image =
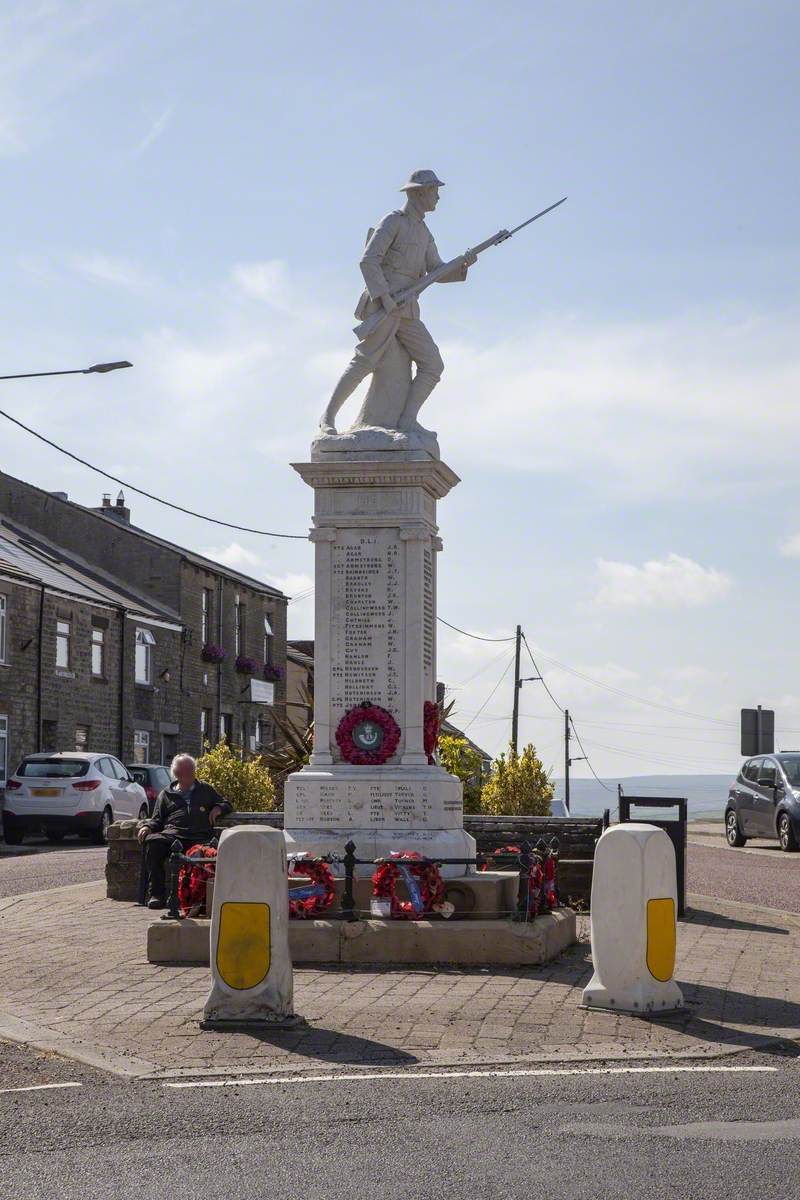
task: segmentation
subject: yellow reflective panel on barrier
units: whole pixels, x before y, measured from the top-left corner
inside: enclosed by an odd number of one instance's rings
[[[270,906],[265,903],[239,902],[224,902],[220,910],[216,963],[221,978],[231,989],[246,990],[255,987],[265,979],[270,967]]]
[[[655,979],[661,982],[667,982],[673,977],[676,953],[676,920],[675,905],[672,898],[659,898],[647,900],[647,949],[646,958],[648,970]]]

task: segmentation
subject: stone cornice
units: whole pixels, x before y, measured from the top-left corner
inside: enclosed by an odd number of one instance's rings
[[[305,483],[314,488],[393,487],[421,487],[436,499],[444,498],[461,480],[443,461],[384,460],[374,460],[291,463]]]

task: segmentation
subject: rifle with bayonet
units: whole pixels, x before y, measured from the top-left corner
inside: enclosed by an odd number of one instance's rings
[[[544,209],[511,230],[502,230],[478,245],[446,263],[443,263],[414,283],[393,294],[392,298],[397,306],[401,306],[449,273],[462,267],[469,256],[478,256],[486,250],[507,240],[523,228],[563,204],[568,197],[564,197],[554,204]],[[381,307],[353,328],[359,340],[363,340],[377,329],[392,313]]]

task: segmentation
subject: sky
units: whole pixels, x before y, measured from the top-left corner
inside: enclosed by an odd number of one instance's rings
[[[568,194],[567,204],[480,259],[465,285],[427,291],[422,313],[442,350],[446,373],[421,414],[462,482],[440,506],[439,614],[453,625],[488,638],[510,637],[519,623],[551,693],[572,715],[593,769],[606,779],[646,773],[728,773],[738,768],[738,709],[760,703],[776,710],[779,747],[800,747],[800,699],[795,602],[800,556],[797,156],[799,11],[795,3],[563,3],[408,0],[402,7],[361,3],[108,0],[68,3],[7,0],[0,8],[0,164],[5,219],[0,226],[0,373],[55,370],[127,357],[132,372],[3,383],[0,407],[72,451],[151,492],[234,524],[305,534],[313,497],[289,464],[303,460],[328,395],[352,351],[352,310],[362,285],[357,263],[367,228],[402,201],[397,191],[412,169],[430,166],[447,182],[430,226],[446,259]],[[281,586],[290,596],[290,637],[313,637],[311,545],[205,525],[128,492],[135,523]],[[456,704],[453,719],[492,754],[504,749],[510,733],[512,643],[477,641],[440,626],[439,672]],[[0,419],[0,468],[89,505],[117,488]],[[560,775],[562,716],[539,681],[523,684],[520,733]],[[360,392],[341,414],[356,415]]]

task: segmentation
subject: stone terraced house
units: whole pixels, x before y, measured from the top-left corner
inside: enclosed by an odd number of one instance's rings
[[[108,496],[97,509],[90,509],[0,472],[0,771],[12,770],[22,755],[40,749],[108,750],[126,761],[168,762],[178,749],[196,753],[224,733],[231,743],[253,751],[274,745],[276,734],[272,710],[285,711],[287,597],[275,588],[132,525],[122,494],[113,504]]]

